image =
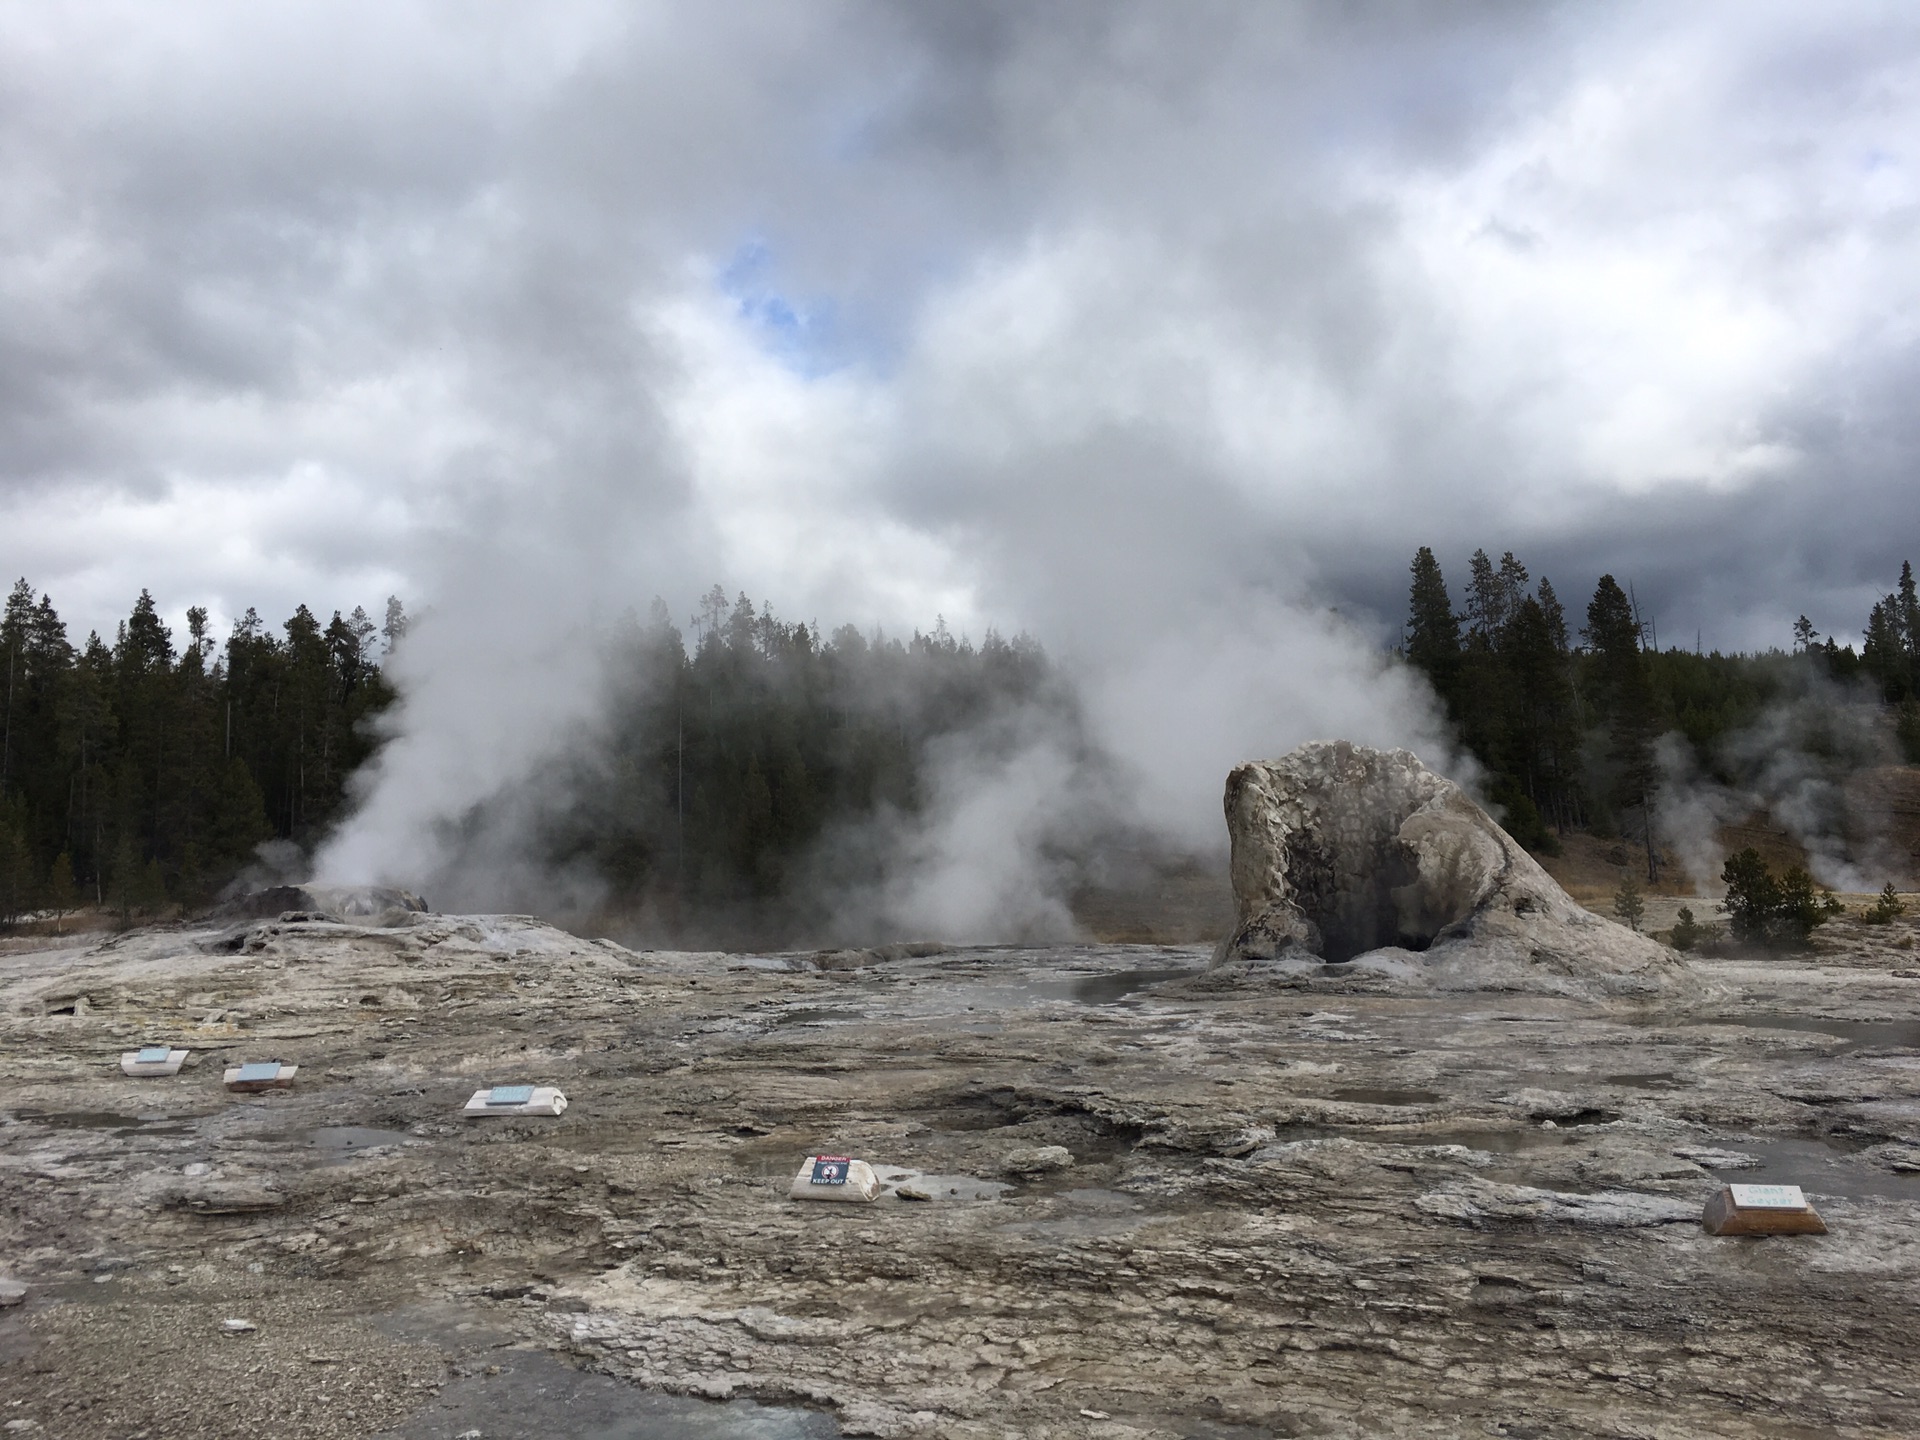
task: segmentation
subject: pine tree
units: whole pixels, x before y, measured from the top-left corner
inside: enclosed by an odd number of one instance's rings
[[[1411,565],[1410,607],[1405,642],[1406,659],[1425,675],[1444,705],[1453,714],[1457,699],[1461,652],[1460,629],[1441,570],[1431,548],[1420,546]],[[851,639],[864,650],[864,642],[854,630]],[[842,643],[836,633],[835,645]]]
[[[54,915],[57,934],[65,917],[79,909],[80,899],[70,854],[63,849],[56,857],[48,872],[44,894],[45,905]]]
[[[1598,659],[1608,724],[1609,756],[1615,767],[1614,798],[1618,805],[1640,811],[1649,883],[1658,882],[1658,859],[1654,836],[1654,802],[1659,776],[1653,746],[1657,731],[1656,707],[1639,641],[1640,631],[1631,602],[1611,575],[1602,575],[1588,609],[1587,638]]]
[[[1540,814],[1564,829],[1572,789],[1577,737],[1565,655],[1555,646],[1552,622],[1540,602],[1530,596],[1522,598],[1507,629],[1502,659],[1510,679],[1514,707],[1510,725],[1508,761],[1519,784]]]
[[[1703,938],[1703,928],[1697,924],[1695,916],[1689,907],[1681,906],[1678,911],[1675,924],[1671,932],[1669,942],[1674,949],[1684,952],[1691,951]]]
[[[1505,606],[1501,579],[1485,549],[1477,549],[1470,559],[1467,599],[1468,641],[1471,648],[1492,649],[1505,619]]]
[[[1903,562],[1894,598],[1897,606],[1897,632],[1905,660],[1905,697],[1920,695],[1920,595],[1916,591],[1916,582],[1910,562]]]
[[[0,923],[11,923],[33,907],[36,877],[32,854],[26,837],[10,806],[0,806]]]
[[[1645,913],[1645,905],[1642,891],[1632,871],[1628,871],[1623,877],[1614,897],[1613,906],[1615,915],[1637,933],[1640,921]]]
[[[1497,577],[1497,593],[1499,610],[1498,627],[1502,632],[1512,623],[1521,602],[1528,597],[1529,572],[1516,558],[1512,551],[1503,553]]]
[[[380,631],[385,641],[385,654],[391,655],[399,642],[407,632],[410,623],[401,600],[396,596],[389,596],[386,602],[384,622]],[[356,609],[356,615],[362,613]]]

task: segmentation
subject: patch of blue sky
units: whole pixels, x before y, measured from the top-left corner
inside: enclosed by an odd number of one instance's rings
[[[854,364],[879,359],[853,329],[842,324],[840,308],[830,296],[798,301],[779,286],[773,252],[764,240],[756,237],[741,244],[716,277],[720,290],[734,302],[736,312],[754,334],[763,348],[789,369],[806,378],[817,378]]]

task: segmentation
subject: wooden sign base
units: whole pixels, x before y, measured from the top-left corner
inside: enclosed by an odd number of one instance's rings
[[[1732,1185],[1719,1190],[1706,1204],[1702,1224],[1708,1234],[1717,1236],[1827,1234],[1827,1228],[1798,1186]]]

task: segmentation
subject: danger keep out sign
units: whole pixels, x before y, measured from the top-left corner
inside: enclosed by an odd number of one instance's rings
[[[848,1182],[851,1157],[829,1156],[815,1156],[809,1182],[814,1185],[842,1186]]]

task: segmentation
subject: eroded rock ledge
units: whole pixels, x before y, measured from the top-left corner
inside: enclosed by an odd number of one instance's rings
[[[1223,964],[1276,964],[1302,970],[1346,963],[1396,979],[1448,988],[1528,988],[1657,992],[1688,985],[1685,970],[1663,945],[1581,908],[1466,792],[1403,749],[1385,751],[1336,740],[1305,744],[1279,760],[1241,764],[1229,775],[1223,801],[1230,837],[1237,924],[1218,956]]]

